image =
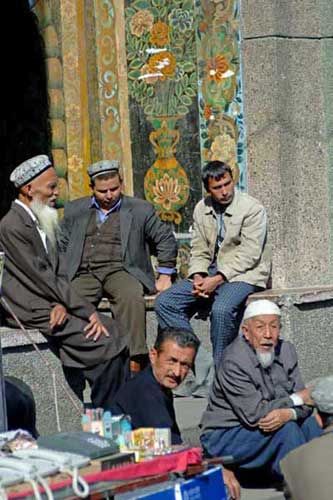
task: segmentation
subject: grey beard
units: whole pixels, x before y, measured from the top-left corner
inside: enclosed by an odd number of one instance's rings
[[[272,348],[272,350],[268,352],[262,352],[258,350],[256,350],[256,355],[260,364],[263,368],[267,368],[272,365],[273,361],[274,363],[275,353],[274,348]]]
[[[41,202],[37,199],[34,199],[30,204],[31,209],[37,218],[42,230],[44,231],[53,249],[57,247],[57,237],[59,233],[59,229],[58,214],[57,209],[51,207]]]

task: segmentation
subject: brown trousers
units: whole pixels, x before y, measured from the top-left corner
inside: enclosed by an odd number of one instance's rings
[[[135,278],[124,270],[117,270],[108,274],[102,279],[91,273],[87,272],[81,272],[73,279],[72,284],[77,291],[79,293],[96,306],[104,295],[110,300],[112,315],[116,318],[123,330],[128,335],[129,341],[129,349],[131,357],[138,355],[147,353],[146,338],[146,323],[145,314],[144,291],[143,285]]]

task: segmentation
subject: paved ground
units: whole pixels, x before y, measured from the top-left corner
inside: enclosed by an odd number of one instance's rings
[[[185,397],[176,397],[175,402],[176,418],[184,439],[191,443],[193,445],[199,445],[199,431],[198,427],[202,413],[206,406],[206,399],[202,398]],[[284,496],[282,493],[272,488],[268,489],[253,489],[243,488],[242,493],[241,500],[283,500]]]

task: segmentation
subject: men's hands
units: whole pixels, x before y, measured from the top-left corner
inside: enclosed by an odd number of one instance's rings
[[[209,276],[203,277],[199,274],[195,274],[193,280],[193,289],[192,294],[198,297],[208,298],[215,290],[219,285],[223,283],[223,278],[221,274],[217,274],[214,276]]]
[[[68,314],[66,308],[61,304],[56,304],[52,309],[50,315],[49,325],[51,330],[53,330],[56,326],[60,326],[64,324],[68,318]]]
[[[258,425],[260,429],[264,432],[270,432],[274,431],[278,429],[293,418],[293,412],[289,409],[276,409],[271,411],[264,417],[259,420]]]
[[[91,338],[92,337],[94,341],[98,340],[102,334],[108,337],[110,336],[107,330],[103,324],[102,323],[97,313],[98,312],[94,312],[89,318],[89,322],[88,325],[83,329],[86,333],[85,337],[87,338]]]
[[[295,394],[301,397],[305,405],[307,405],[314,406],[314,402],[311,397],[310,393],[310,389],[306,388],[296,393]]]
[[[240,500],[241,494],[241,492],[240,485],[233,472],[223,467],[223,478],[224,482],[227,487],[229,495],[232,500]]]
[[[160,274],[158,278],[155,282],[155,287],[158,293],[163,291],[171,287],[172,282],[171,279],[171,275],[164,274]]]

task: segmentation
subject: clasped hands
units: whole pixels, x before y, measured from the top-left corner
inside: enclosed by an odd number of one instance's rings
[[[192,295],[199,297],[208,298],[215,290],[218,286],[224,282],[224,278],[221,274],[217,274],[214,276],[202,276],[199,274],[195,274],[193,278],[193,288]]]
[[[109,333],[101,321],[96,311],[89,316],[89,322],[84,329],[86,339],[92,338],[96,342],[100,337],[102,335],[109,337]],[[57,327],[63,325],[67,321],[69,316],[67,311],[65,307],[61,304],[56,304],[52,309],[50,314],[50,318],[49,325],[51,330]]]
[[[281,409],[276,409],[271,411],[266,415],[260,419],[258,423],[259,429],[266,433],[275,431],[281,427],[286,423],[293,418],[293,412],[288,408]]]
[[[258,425],[260,429],[264,432],[272,432],[278,429],[288,422],[288,421],[293,419],[293,413],[290,408],[283,408],[281,409],[276,409],[271,411],[266,415],[259,420]],[[310,394],[310,389],[306,388],[296,393],[298,395],[302,398],[304,404],[312,406],[314,404]]]

